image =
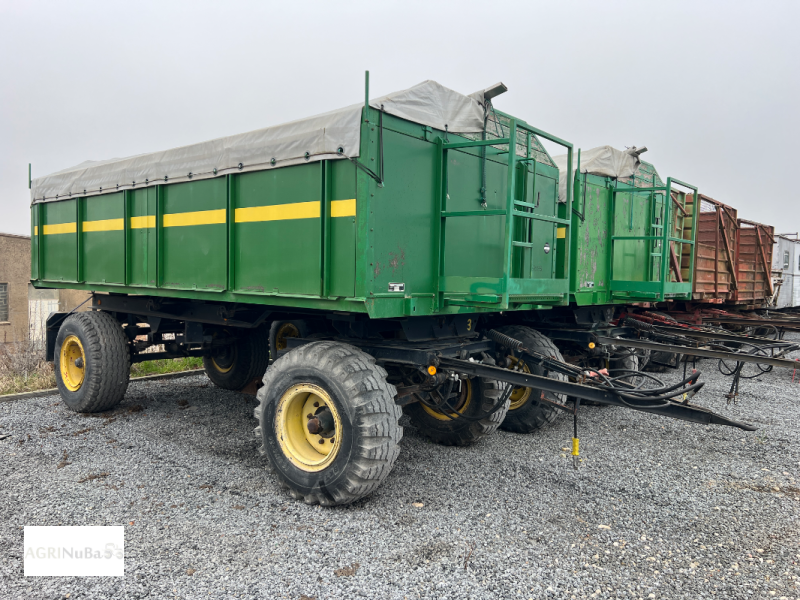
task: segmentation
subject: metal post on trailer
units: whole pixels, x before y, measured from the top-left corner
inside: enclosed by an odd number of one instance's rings
[[[715,261],[714,268],[715,290],[714,299],[720,299],[719,286],[719,270],[720,230],[723,226],[721,207],[717,204],[715,204],[716,221],[715,236]],[[701,205],[701,200],[697,197],[695,204],[695,210],[698,210]],[[694,279],[696,282],[696,273]],[[695,235],[695,239],[697,239],[697,235]]]
[[[364,121],[369,123],[369,110],[370,106],[369,99],[369,70],[365,70],[365,91],[364,114]]]
[[[235,211],[236,211],[234,174],[229,174],[226,174],[227,208],[227,237],[226,241],[227,255],[227,287],[232,293],[235,289]]]
[[[512,242],[513,234],[516,164],[516,146],[517,124],[516,119],[512,119],[509,123],[509,150],[507,183],[506,217],[504,243],[505,253],[504,262],[502,295],[501,308],[508,309],[510,304],[510,294],[509,287],[510,273],[512,268],[513,246]]]
[[[664,217],[662,223],[662,243],[661,256],[659,268],[660,274],[660,286],[661,290],[657,301],[663,301],[666,293],[666,279],[669,272],[668,265],[668,253],[671,247],[669,239],[669,235],[671,211],[671,191],[672,177],[667,177],[664,205]]]
[[[155,224],[156,246],[156,268],[155,287],[159,288],[162,287],[163,271],[163,246],[164,242],[163,237],[163,204],[162,185],[156,185],[155,204],[155,210],[156,220]]]
[[[82,272],[83,270],[83,262],[82,257],[83,251],[83,238],[82,231],[83,213],[82,209],[85,204],[85,197],[80,197],[76,199],[76,247],[77,251],[76,266],[76,282],[79,283],[83,282]]]
[[[435,280],[434,311],[438,312],[443,304],[443,293],[441,289],[440,277],[443,273],[442,267],[443,249],[443,233],[445,225],[444,208],[443,209],[444,197],[444,165],[446,161],[446,152],[443,146],[443,139],[439,135],[436,139],[437,154],[438,160],[435,167],[434,183],[438,201],[435,206],[436,216],[433,220],[434,226],[434,237],[437,242],[436,251],[434,254],[434,263],[432,271],[436,276]]]
[[[126,286],[130,285],[130,280],[131,268],[129,263],[131,258],[129,249],[131,245],[130,214],[131,209],[130,208],[132,192],[123,190],[123,227],[124,233],[123,237],[124,241],[124,247],[123,251],[124,261],[124,282]]]
[[[330,181],[331,169],[329,160],[321,161],[321,177],[322,181],[321,198],[321,220],[322,248],[321,297],[328,297],[330,290],[331,248],[331,204]]]

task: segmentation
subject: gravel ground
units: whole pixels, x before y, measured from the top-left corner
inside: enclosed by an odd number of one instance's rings
[[[0,443],[0,551],[0,598],[317,598],[768,598],[797,598],[800,572],[800,406],[791,371],[777,370],[757,382],[744,382],[739,405],[725,405],[729,379],[720,376],[713,361],[699,363],[707,383],[696,403],[759,426],[758,432],[690,424],[616,408],[586,407],[581,420],[582,467],[574,472],[567,450],[571,436],[571,420],[564,419],[537,435],[524,436],[500,432],[470,448],[446,448],[427,443],[407,421],[400,457],[392,474],[373,496],[348,507],[324,509],[291,501],[266,470],[252,432],[254,398],[214,388],[203,374],[173,381],[132,383],[122,406],[111,414],[86,416],[70,413],[56,396],[0,404],[0,435],[13,434]],[[23,525],[126,525],[126,578],[23,578]]]

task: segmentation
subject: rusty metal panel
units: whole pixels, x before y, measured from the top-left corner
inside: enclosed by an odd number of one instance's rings
[[[738,227],[737,210],[703,194],[699,194],[699,206],[697,243],[695,249],[693,300],[708,303],[723,303],[731,301],[738,286],[736,267],[736,246]],[[684,279],[687,275],[690,263],[689,257],[684,253],[681,263]],[[690,195],[687,200],[687,210],[695,211],[694,196]]]
[[[733,293],[732,301],[736,304],[757,307],[763,306],[769,297],[773,295],[771,272],[772,256],[775,242],[774,227],[738,218],[738,229],[736,247],[736,254],[738,289]]]

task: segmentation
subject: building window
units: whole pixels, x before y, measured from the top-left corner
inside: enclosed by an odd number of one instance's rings
[[[787,250],[784,253],[784,263],[783,268],[785,269],[789,269],[790,265],[790,254]]]
[[[0,283],[0,322],[5,322],[9,321],[9,308],[8,287],[8,283]]]

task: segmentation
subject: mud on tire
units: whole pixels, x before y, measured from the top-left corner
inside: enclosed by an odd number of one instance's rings
[[[259,405],[254,412],[259,424],[255,432],[262,445],[260,450],[269,460],[280,483],[289,490],[292,496],[309,504],[335,505],[348,504],[373,492],[390,472],[398,455],[402,429],[398,423],[402,411],[393,401],[397,390],[386,381],[387,372],[376,364],[373,357],[350,345],[329,341],[320,341],[303,345],[278,359],[268,370],[263,380],[264,385],[258,392]],[[302,446],[307,409],[303,404],[298,424],[291,420],[292,402],[317,398],[309,392],[304,398],[297,389],[315,389],[337,418],[336,448],[330,450],[314,465],[299,464],[315,446]],[[295,433],[279,438],[278,430],[291,433]]]

